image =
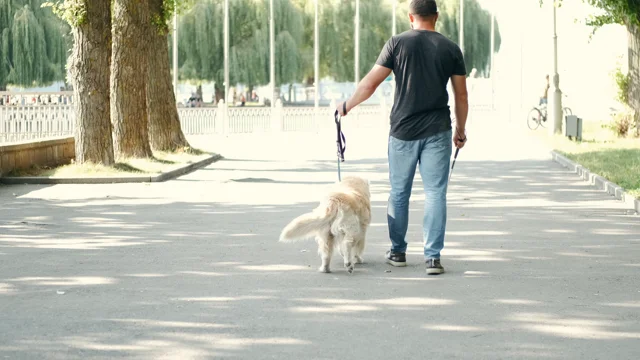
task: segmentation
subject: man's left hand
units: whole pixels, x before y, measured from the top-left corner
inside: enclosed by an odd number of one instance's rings
[[[348,102],[344,101],[337,105],[337,109],[336,109],[340,115],[341,116],[346,116],[348,111],[347,108],[346,103]]]

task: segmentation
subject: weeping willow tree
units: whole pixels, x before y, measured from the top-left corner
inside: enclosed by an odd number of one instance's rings
[[[224,37],[223,30],[224,2],[220,0],[205,0],[197,3],[181,17],[179,32],[179,74],[182,79],[206,81],[215,81],[216,100],[222,98],[224,87]],[[230,84],[241,83],[251,87],[269,84],[269,0],[235,0],[230,2],[229,17],[229,66]],[[304,29],[302,12],[288,0],[274,0],[276,60],[276,86],[303,80],[303,60],[299,50],[303,45],[303,33]]]
[[[490,63],[491,51],[490,41],[491,35],[491,13],[481,7],[477,0],[465,0],[464,9],[465,14],[464,33],[464,52],[467,71],[470,72],[473,68],[477,68],[479,75],[488,75]],[[456,0],[448,0],[439,2],[440,17],[437,30],[454,41],[458,43],[459,35],[459,23],[460,1]],[[501,44],[501,37],[498,25],[496,21],[495,28],[495,52],[499,51]]]
[[[329,76],[337,81],[354,81],[354,31],[355,1],[320,0],[320,69],[321,76]],[[392,34],[392,9],[389,1],[381,0],[360,1],[360,13],[359,72],[361,78],[370,70],[385,43]],[[482,73],[488,69],[490,58],[490,35],[491,17],[489,12],[481,8],[476,0],[465,0],[465,55],[468,71],[475,67]],[[455,42],[458,42],[458,34],[459,0],[443,0],[439,2],[440,14],[437,30]],[[313,47],[313,19],[315,8],[305,4],[303,0],[293,0],[305,13],[306,18],[311,20],[305,21],[304,46]],[[408,14],[408,1],[399,1],[396,10],[396,33],[399,34],[410,29]],[[496,51],[500,48],[501,39],[499,29],[496,23],[495,39]],[[311,65],[305,64],[308,68],[303,69],[304,74],[312,73],[313,59]]]
[[[43,0],[0,0],[0,90],[5,90],[7,85],[26,86],[45,86],[53,82],[64,80],[67,54],[70,47],[69,27],[47,8],[42,8]]]
[[[216,99],[222,98],[224,75],[223,26],[224,0],[206,0],[198,3],[180,19],[179,38],[180,77],[184,79],[216,82]],[[250,87],[267,84],[269,80],[269,0],[230,0],[230,84],[242,83]],[[274,0],[276,32],[276,85],[301,81],[311,85],[314,81],[313,55],[315,6],[313,1],[299,0]],[[328,76],[337,81],[354,81],[354,29],[355,1],[320,0],[319,6],[320,52],[320,77]],[[392,32],[392,15],[391,2],[384,0],[360,1],[359,73],[361,78],[369,71]],[[465,0],[465,54],[468,70],[475,68],[481,73],[487,70],[490,59],[490,35],[491,17],[489,12],[481,8],[477,0]],[[440,18],[437,30],[457,43],[459,0],[441,0],[440,4]],[[408,2],[399,2],[396,14],[397,33],[409,30]],[[500,45],[500,32],[496,24],[496,52]]]

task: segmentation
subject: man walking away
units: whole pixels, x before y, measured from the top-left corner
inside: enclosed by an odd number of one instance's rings
[[[343,117],[352,109],[370,97],[383,80],[393,71],[396,78],[396,91],[390,119],[390,130],[388,146],[389,176],[391,187],[387,211],[388,226],[391,248],[386,254],[386,262],[394,266],[406,266],[406,258],[409,203],[413,182],[417,167],[420,173],[426,198],[424,207],[423,228],[424,254],[427,274],[441,274],[445,271],[439,258],[444,243],[447,215],[446,198],[452,150],[452,142],[458,148],[463,148],[467,140],[465,128],[468,111],[468,100],[466,84],[466,69],[461,49],[453,42],[435,30],[438,14],[436,0],[410,0],[409,18],[412,29],[389,39],[382,50],[373,68],[359,84],[353,96],[345,102],[338,105],[338,110]],[[454,132],[451,125],[451,113],[448,103],[447,83],[451,80],[455,101],[456,128]]]

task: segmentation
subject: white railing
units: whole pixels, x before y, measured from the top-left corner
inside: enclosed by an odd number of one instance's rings
[[[227,111],[226,132],[231,134],[264,132],[269,131],[272,123],[272,108],[268,107],[257,107],[253,108],[249,107],[241,107],[239,108],[229,108]],[[180,120],[186,122],[191,120],[185,118]]]
[[[221,125],[221,120],[220,111],[216,108],[178,108],[178,112],[181,123],[181,128],[185,135],[204,135],[217,133]]]
[[[333,127],[334,104],[316,109],[312,107],[283,107],[279,101],[274,108],[266,107],[258,107],[226,108],[225,104],[209,108],[179,108],[178,111],[182,129],[186,135],[203,135],[269,132],[315,132]],[[0,106],[0,143],[12,142],[63,136],[72,136],[74,132],[75,117],[73,107],[68,105],[31,105],[27,106]],[[361,105],[351,112],[345,124],[348,128],[372,128],[388,126],[391,106],[384,103],[377,105]],[[485,104],[472,105],[471,113],[489,113],[493,110]]]
[[[320,115],[321,111],[318,111],[318,115],[316,118],[316,112],[314,107],[288,107],[282,109],[282,131],[306,131],[318,129],[320,126],[318,118],[323,115]],[[318,109],[322,111],[327,109]]]
[[[13,142],[62,136],[69,136],[73,134],[74,126],[74,112],[72,106],[58,105],[45,105],[43,106],[14,106],[0,107],[0,143],[7,142]]]
[[[73,92],[69,91],[53,92],[12,92],[0,91],[0,107],[5,106],[27,106],[50,105],[72,105],[73,101]]]

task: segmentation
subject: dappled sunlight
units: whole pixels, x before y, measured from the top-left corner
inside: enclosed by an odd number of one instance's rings
[[[381,305],[395,307],[410,307],[433,306],[440,306],[453,305],[458,303],[457,301],[448,299],[443,299],[420,297],[401,297],[397,298],[375,299],[360,299],[362,300],[348,299],[326,298],[325,299],[317,298],[305,298],[293,299],[302,302],[309,302],[328,305]]]
[[[386,223],[371,223],[370,226],[371,228],[378,227],[387,228],[388,226],[388,224]]]
[[[480,271],[474,271],[468,270],[470,271],[466,271],[462,274],[466,277],[487,277],[491,276],[491,274],[490,272]]]
[[[493,251],[483,250],[463,249],[457,248],[445,248],[442,252],[442,256],[447,258],[453,261],[497,261],[499,262],[504,261],[509,261],[509,259],[503,257],[497,256],[496,252]]]
[[[495,303],[509,305],[538,305],[542,304],[541,302],[533,300],[525,299],[496,299],[492,301]]]
[[[610,258],[611,256],[612,255],[597,254],[593,254],[585,252],[581,253],[573,252],[556,252],[555,254],[563,256],[572,257],[593,258]]]
[[[640,308],[640,301],[627,301],[627,302],[607,303],[602,303],[599,305],[612,307],[629,308]],[[639,292],[640,294],[640,289]]]
[[[447,235],[450,236],[503,236],[510,235],[510,233],[509,232],[499,231],[483,230],[469,231],[457,231],[453,230],[451,231],[447,231]]]
[[[95,338],[87,336],[75,336],[66,338],[63,342],[66,346],[78,349],[99,351],[116,352],[134,352],[147,351],[159,347],[171,345],[169,342],[156,340],[139,340],[129,344],[111,344],[97,341]]]
[[[106,319],[109,321],[117,323],[134,324],[132,325],[141,326],[149,328],[157,328],[198,329],[207,329],[230,328],[235,328],[239,326],[235,325],[214,323],[196,322],[174,321],[167,321],[147,319],[137,318],[130,318],[126,319]]]
[[[171,276],[167,274],[153,273],[141,273],[137,274],[128,274],[122,275],[126,277],[145,278],[158,278]]]
[[[177,301],[196,302],[231,302],[235,301],[256,300],[262,300],[273,299],[273,296],[259,296],[248,296],[226,297],[191,297],[175,298],[171,300]]]
[[[198,271],[180,271],[179,274],[191,275],[207,277],[213,277],[224,276],[228,274],[225,274],[216,272]]]
[[[7,294],[11,293],[16,292],[15,286],[11,284],[7,283],[0,283],[0,294]]]
[[[640,332],[633,332],[617,331],[614,329],[622,324],[613,320],[599,320],[580,318],[564,318],[544,313],[520,313],[509,316],[509,319],[520,324],[520,328],[530,331],[565,338],[580,339],[603,340],[630,339],[640,339]]]
[[[245,265],[237,266],[238,269],[254,271],[266,271],[270,272],[275,271],[289,271],[304,270],[308,270],[307,266],[294,265],[280,264],[273,264],[269,265]]]
[[[475,326],[456,325],[440,324],[426,324],[422,326],[422,329],[431,331],[456,332],[485,332],[492,330],[488,328],[483,328]]]
[[[634,233],[632,233],[629,229],[619,228],[611,228],[607,229],[596,229],[592,230],[593,233],[599,235],[638,235]]]
[[[142,245],[150,241],[130,241],[136,237],[94,237],[89,239],[85,237],[79,238],[68,237],[60,238],[46,238],[43,236],[22,236],[0,235],[0,242],[12,247],[21,248],[49,249],[70,250],[95,250],[116,247],[122,247]]]
[[[527,260],[546,261],[553,260],[556,258],[541,256],[517,256],[514,258],[518,259]]]
[[[37,286],[78,286],[101,285],[111,285],[117,283],[117,280],[113,278],[101,277],[78,276],[76,277],[25,277],[10,279],[6,279],[6,281],[20,283]]]
[[[273,161],[225,160],[167,183],[76,186],[15,186],[16,198],[0,194],[8,205],[0,208],[1,298],[9,311],[0,316],[0,330],[5,338],[0,350],[13,358],[37,358],[40,352],[54,357],[155,358],[306,358],[321,353],[328,342],[336,349],[353,348],[359,334],[379,348],[389,348],[396,337],[411,342],[428,337],[430,331],[442,338],[443,357],[458,358],[476,354],[478,358],[535,359],[568,357],[576,347],[597,357],[620,345],[638,341],[637,311],[640,305],[633,275],[640,267],[637,254],[640,229],[637,217],[627,216],[623,204],[587,186],[549,160],[484,160],[465,150],[459,159],[449,189],[448,223],[442,262],[447,272],[441,276],[426,276],[423,249],[424,194],[418,173],[410,202],[407,267],[394,269],[383,262],[390,244],[386,218],[389,183],[384,148],[379,158],[346,158],[341,175],[364,175],[372,180],[372,217],[362,264],[357,265],[353,276],[346,273],[337,250],[332,260],[332,274],[319,274],[317,246],[314,242],[278,243],[279,232],[290,220],[316,207],[327,185],[337,180],[333,132],[327,146],[328,160]],[[592,339],[609,340],[602,352],[593,345]],[[475,351],[466,353],[455,344],[471,344]],[[246,148],[230,135],[229,142]],[[275,141],[265,134],[264,141],[269,144]]]
[[[215,266],[226,267],[231,266],[235,266],[244,264],[244,262],[226,261],[222,261],[224,262],[216,262],[210,263],[210,265]]]
[[[411,277],[413,278],[407,277],[386,277],[383,279],[393,281],[401,281],[420,282],[435,281],[442,280],[432,277]]]
[[[136,328],[140,328],[153,332],[140,334],[130,338],[123,338],[115,334],[101,333],[94,333],[81,336],[77,335],[60,338],[56,342],[48,340],[28,340],[22,341],[17,345],[9,347],[0,347],[3,351],[21,351],[26,348],[46,351],[52,354],[59,353],[68,354],[71,349],[78,349],[87,355],[91,353],[112,357],[141,355],[158,359],[171,358],[217,358],[221,356],[228,356],[249,348],[265,346],[308,346],[313,342],[293,337],[247,337],[226,333],[216,332],[219,330],[232,329],[236,327],[231,325],[166,321],[160,321],[141,319],[124,320],[116,319],[109,321]]]
[[[379,308],[374,306],[368,305],[333,305],[331,306],[320,307],[318,306],[307,306],[293,307],[290,309],[292,312],[305,313],[350,313],[372,311],[376,311],[380,310]]]
[[[555,234],[571,234],[576,233],[576,230],[570,229],[543,229],[543,232]]]

